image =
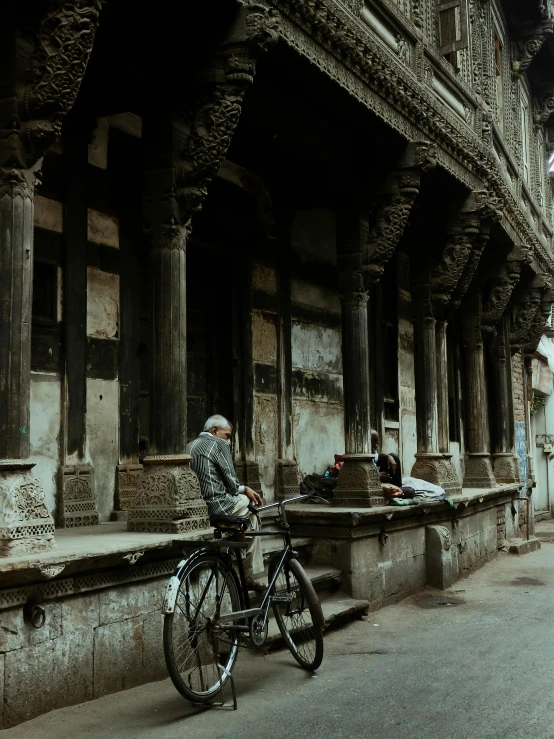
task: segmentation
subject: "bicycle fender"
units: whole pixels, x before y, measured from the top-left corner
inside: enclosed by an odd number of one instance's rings
[[[175,609],[175,605],[180,583],[179,577],[173,574],[166,586],[162,606],[162,613],[166,615],[174,613]]]
[[[166,616],[175,612],[175,606],[181,580],[181,575],[184,567],[191,564],[196,559],[208,552],[213,553],[204,547],[193,552],[184,559],[179,562],[174,573],[166,585],[162,605],[162,613]],[[221,556],[217,553],[215,553],[216,558]]]

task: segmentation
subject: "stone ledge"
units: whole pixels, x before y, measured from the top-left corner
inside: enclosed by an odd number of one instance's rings
[[[179,557],[182,542],[209,540],[213,535],[213,529],[204,529],[184,534],[171,534],[133,533],[127,531],[125,522],[112,522],[78,529],[56,529],[57,549],[41,553],[20,555],[0,558],[0,583],[3,588],[32,582],[43,583],[59,576],[66,577],[73,574],[94,571],[105,568],[134,565],[138,561],[142,562]]]
[[[287,509],[287,518],[294,534],[325,538],[359,538],[378,535],[385,526],[387,530],[415,527],[446,520],[445,518],[460,518],[519,498],[520,484],[508,484],[482,489],[464,489],[461,494],[450,496],[454,504],[454,510],[446,502],[427,502],[405,507],[385,506],[369,508],[349,508],[316,504],[294,504]]]

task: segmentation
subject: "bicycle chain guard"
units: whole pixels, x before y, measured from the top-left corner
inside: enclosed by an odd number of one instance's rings
[[[264,613],[252,618],[250,626],[250,637],[254,646],[259,647],[265,643],[268,633],[268,624]]]

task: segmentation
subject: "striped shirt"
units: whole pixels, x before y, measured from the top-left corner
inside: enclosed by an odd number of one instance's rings
[[[213,436],[210,432],[201,432],[199,436],[187,446],[187,452],[192,458],[190,467],[198,477],[202,496],[206,502],[210,516],[231,514],[237,502],[238,494],[244,492],[244,486],[240,484],[235,472],[230,446],[225,439]]]

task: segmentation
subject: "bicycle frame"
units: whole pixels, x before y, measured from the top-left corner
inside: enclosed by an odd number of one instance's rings
[[[227,614],[218,620],[218,624],[224,624],[241,617],[250,618],[264,614],[264,628],[267,621],[270,603],[275,596],[272,596],[272,590],[283,567],[286,560],[297,555],[293,549],[290,534],[290,528],[286,516],[285,506],[289,503],[304,500],[313,496],[310,495],[302,495],[252,509],[257,515],[263,511],[275,508],[279,509],[278,515],[281,526],[280,530],[256,531],[249,531],[244,533],[245,537],[282,535],[284,540],[284,548],[278,565],[270,581],[260,604],[257,608],[251,608],[250,598],[240,551],[235,548],[235,559],[244,600],[245,607],[243,611],[232,614]],[[248,627],[231,624],[225,628],[230,630],[249,631]],[[223,541],[219,544],[223,549],[225,545]],[[228,541],[233,542],[233,537]]]
[[[179,576],[182,568],[195,557],[199,557],[206,552],[223,549],[235,550],[235,557],[244,603],[244,609],[237,612],[226,614],[218,620],[218,625],[223,624],[243,618],[251,619],[255,616],[264,615],[264,627],[266,622],[272,597],[271,592],[287,559],[296,556],[296,552],[292,548],[289,525],[286,516],[285,506],[289,503],[308,499],[313,495],[302,495],[269,504],[251,510],[257,514],[268,509],[278,508],[278,517],[281,525],[280,529],[252,531],[244,532],[245,537],[282,535],[284,540],[284,548],[278,565],[259,606],[255,608],[251,607],[249,593],[240,550],[243,546],[243,542],[237,540],[238,532],[234,529],[220,529],[220,531],[231,531],[234,535],[228,539],[214,539],[209,545],[197,550],[180,562],[166,589],[162,610],[164,614],[173,613],[180,582]],[[249,626],[230,624],[225,626],[226,630],[244,631],[249,632]],[[217,596],[220,604],[225,592],[226,583],[224,583],[221,593]]]

